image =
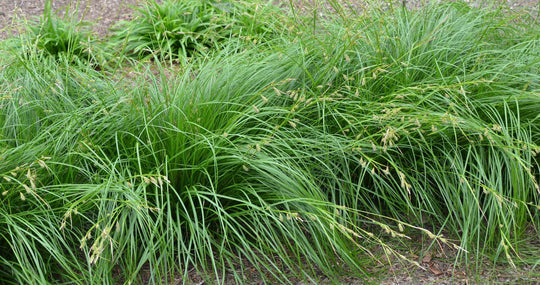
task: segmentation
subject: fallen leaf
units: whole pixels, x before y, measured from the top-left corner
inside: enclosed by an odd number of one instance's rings
[[[422,259],[423,264],[424,263],[428,263],[432,260],[432,256],[431,253],[427,253]]]
[[[434,275],[438,276],[443,274],[443,272],[439,270],[436,266],[430,266],[429,269]]]

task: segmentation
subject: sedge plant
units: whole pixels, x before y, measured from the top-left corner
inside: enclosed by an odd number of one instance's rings
[[[212,56],[194,56],[171,73],[159,53],[152,54],[155,63],[130,66],[129,74],[76,67],[68,58],[44,57],[37,53],[22,57],[12,49],[12,56],[0,59],[4,68],[0,73],[0,191],[0,280],[5,284],[102,283],[155,284],[187,282],[194,271],[210,283],[249,283],[254,276],[268,283],[292,283],[298,279],[316,283],[326,276],[337,283],[343,274],[368,277],[367,269],[382,261],[381,252],[421,267],[394,246],[414,232],[429,241],[456,249],[456,264],[473,265],[485,256],[515,265],[537,263],[534,253],[521,245],[531,227],[537,238],[539,125],[537,112],[540,71],[539,33],[494,10],[479,10],[462,3],[448,3],[411,11],[401,9],[377,10],[350,18],[321,17],[315,25],[297,27],[295,32],[254,46],[226,39]],[[158,48],[175,46],[165,38]],[[225,4],[215,9],[230,9]]]

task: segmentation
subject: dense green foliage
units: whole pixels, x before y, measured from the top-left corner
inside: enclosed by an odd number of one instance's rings
[[[66,16],[63,19],[55,15],[50,1],[45,2],[44,14],[38,21],[33,20],[28,27],[30,31],[23,36],[18,38],[12,39],[19,48],[23,48],[23,52],[31,53],[32,52],[43,53],[47,56],[61,58],[65,61],[73,63],[78,63],[92,65],[97,67],[105,63],[109,59],[111,55],[106,53],[97,39],[90,33],[89,28],[90,24],[77,19],[78,5],[70,11],[69,6],[65,11]]]
[[[119,53],[114,65],[97,70],[84,61],[58,55],[47,43],[35,45],[23,35],[20,48],[8,41],[1,42],[0,111],[0,282],[7,284],[54,284],[169,283],[180,275],[185,278],[193,265],[205,278],[246,280],[245,264],[252,264],[264,280],[288,282],[291,276],[314,281],[323,274],[333,278],[344,272],[365,277],[364,269],[372,263],[371,249],[379,248],[400,258],[406,258],[392,248],[393,242],[415,233],[458,249],[457,262],[469,263],[472,258],[491,257],[496,262],[539,262],[521,243],[527,230],[538,238],[540,123],[540,32],[497,10],[478,10],[461,3],[431,6],[415,11],[374,9],[362,16],[297,19],[295,28],[277,13],[272,15],[280,24],[249,21],[226,4],[193,1],[156,3],[151,0],[131,26],[113,40],[123,37],[128,46],[117,52],[106,42],[99,47],[103,53]],[[73,34],[50,28],[44,38],[69,43]],[[206,18],[219,14],[235,22],[231,30]],[[124,52],[150,56],[133,64]],[[84,59],[74,45],[64,44],[65,52]],[[171,66],[157,59],[173,56],[183,63]],[[204,56],[187,51],[211,46]],[[145,50],[166,50],[165,57]],[[183,13],[184,5],[199,12]],[[261,6],[260,11],[274,11],[271,7]]]
[[[222,46],[225,41],[237,38],[250,40],[256,43],[269,38],[276,32],[273,16],[277,9],[271,5],[262,5],[248,1],[211,1],[189,0],[180,1],[168,0],[161,2],[150,0],[144,7],[136,8],[138,13],[135,19],[128,22],[124,21],[117,25],[114,42],[123,45],[127,53],[137,55],[141,57],[153,54],[162,59],[176,59]]]

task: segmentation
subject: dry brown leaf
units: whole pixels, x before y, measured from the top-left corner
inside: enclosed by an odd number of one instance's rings
[[[430,266],[429,269],[434,275],[438,276],[443,274],[443,272],[438,269],[436,265],[434,266]]]
[[[427,263],[431,262],[432,258],[432,257],[431,253],[426,253],[426,255],[422,258],[422,262],[425,263]]]

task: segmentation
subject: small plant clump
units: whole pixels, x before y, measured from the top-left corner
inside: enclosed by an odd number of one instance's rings
[[[265,7],[258,3],[251,3],[239,1],[221,1],[217,0],[207,1],[192,0],[180,1],[167,0],[162,2],[151,0],[142,7],[136,8],[138,14],[133,21],[119,23],[116,32],[115,40],[121,44],[128,53],[141,57],[152,55],[162,59],[178,59],[178,57],[191,56],[196,53],[219,47],[225,40],[237,37],[248,37],[260,40],[271,33],[269,17],[257,12],[258,8],[268,11],[272,10],[269,5]]]
[[[63,58],[70,62],[84,65],[90,65],[98,68],[106,62],[109,56],[104,47],[91,33],[88,29],[89,24],[82,21],[78,21],[76,17],[77,6],[73,12],[66,8],[64,18],[57,16],[53,11],[51,7],[51,1],[46,1],[44,13],[38,22],[30,22],[28,26],[29,32],[24,37],[20,39],[19,48],[28,53],[36,52],[41,54],[46,57]]]
[[[255,273],[261,282],[292,284],[294,280],[342,282],[342,275],[369,278],[369,269],[396,259],[421,268],[418,252],[399,250],[403,241],[420,238],[428,251],[433,246],[452,250],[454,266],[474,269],[487,258],[496,264],[537,266],[539,251],[533,244],[539,240],[540,155],[540,33],[524,16],[498,6],[481,10],[460,2],[434,3],[411,12],[399,6],[382,9],[370,7],[351,15],[330,0],[334,12],[303,14],[293,9],[279,11],[270,3],[229,1],[147,1],[132,22],[123,22],[113,37],[94,42],[72,22],[53,18],[49,1],[43,21],[29,28],[29,34],[19,36],[24,48],[15,48],[9,39],[0,44],[0,110],[0,284],[167,284],[179,281],[188,283],[195,272],[209,283],[250,283]],[[116,52],[114,63],[94,56],[93,43],[105,54]]]

